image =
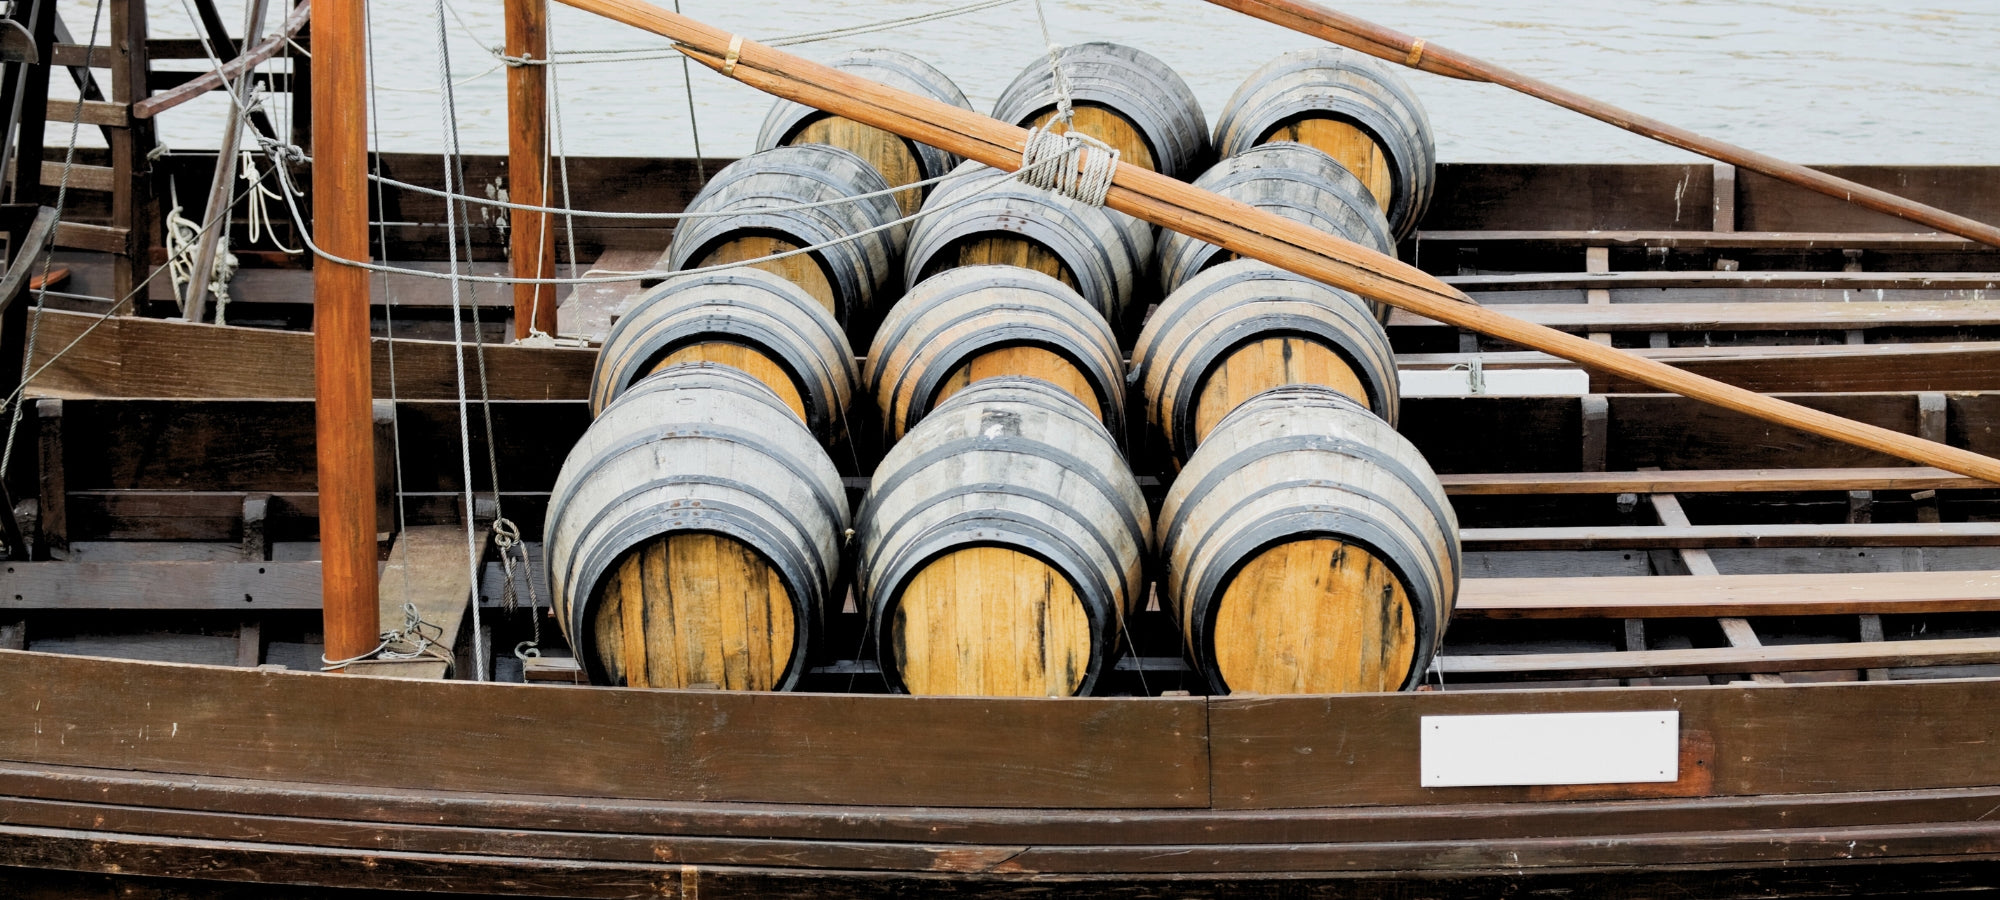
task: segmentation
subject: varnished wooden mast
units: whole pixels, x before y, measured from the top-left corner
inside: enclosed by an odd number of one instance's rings
[[[318,467],[325,657],[336,661],[369,652],[378,642],[377,554],[370,334],[370,299],[366,270],[321,259],[314,264],[314,330]],[[313,225],[316,242],[334,257],[359,260],[370,259],[366,138],[365,0],[319,0],[314,9],[313,148]]]
[[[509,198],[515,203],[547,207],[548,120],[545,65],[513,65],[507,69],[507,94],[509,123]],[[550,213],[510,210],[510,236],[511,268],[515,277],[545,279],[555,277],[554,239]],[[505,53],[516,60],[546,60],[547,56],[547,0],[507,0],[505,7]],[[517,284],[514,288],[515,338],[528,337],[531,328],[553,336],[557,329],[555,285]]]
[[[1994,246],[2000,246],[2000,227],[1962,216],[1649,118],[1305,0],[1207,0],[1213,4],[1396,63],[1451,78],[1500,85],[1661,142],[1890,215]]]
[[[1547,352],[1582,365],[1779,424],[1999,484],[2000,460],[1768,397],[1476,305],[1462,293],[1412,266],[1309,227],[1135,166],[1119,164],[1107,202],[1109,207],[1331,285],[1342,287],[1423,316]],[[1028,132],[1023,129],[808,61],[637,0],[563,0],[567,4],[673,39],[681,50],[700,63],[761,90],[1009,170],[1018,168]]]

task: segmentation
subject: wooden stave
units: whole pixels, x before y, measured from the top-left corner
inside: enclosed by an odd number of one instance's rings
[[[605,683],[591,622],[607,578],[630,550],[654,538],[681,532],[717,533],[749,545],[782,575],[791,595],[797,639],[777,689],[789,689],[804,672],[810,627],[831,597],[842,568],[841,539],[851,521],[842,483],[830,457],[804,425],[767,386],[737,369],[708,362],[673,365],[640,381],[608,405],[567,456],[552,489],[545,533],[548,587],[555,616],[593,683]],[[734,479],[756,457],[776,463],[751,486]],[[682,451],[665,479],[661,451],[669,446]],[[610,499],[572,514],[572,505],[593,499],[593,491]]]
[[[1057,53],[1074,104],[1102,106],[1120,114],[1134,125],[1146,141],[1161,174],[1183,179],[1204,167],[1213,156],[1206,118],[1195,95],[1176,71],[1152,55],[1132,47],[1109,42],[1090,42],[1063,46]],[[1022,69],[997,98],[991,116],[996,119],[1025,127],[1038,116],[1058,106],[1048,55],[1042,54]]]
[[[762,151],[729,164],[708,181],[685,208],[688,213],[736,212],[736,214],[685,219],[675,228],[667,253],[668,268],[678,271],[692,267],[716,246],[747,233],[780,234],[800,246],[834,243],[811,254],[832,280],[840,301],[835,316],[851,336],[864,337],[872,328],[874,302],[898,288],[898,264],[908,239],[908,225],[896,225],[850,241],[841,239],[898,221],[902,213],[884,178],[858,155],[829,145],[805,144]],[[763,208],[850,199],[807,210],[774,210]],[[864,194],[877,194],[865,200],[851,199]]]
[[[1161,594],[1179,620],[1189,654],[1216,692],[1227,692],[1212,652],[1214,605],[1239,570],[1264,550],[1287,541],[1321,536],[1361,545],[1397,573],[1411,604],[1417,630],[1416,653],[1402,690],[1417,688],[1441,646],[1463,571],[1456,516],[1434,472],[1407,439],[1351,399],[1320,385],[1293,385],[1261,393],[1228,415],[1180,472],[1162,504],[1155,535]],[[1290,462],[1352,460],[1350,471],[1388,473],[1401,491],[1390,497],[1373,496],[1341,483],[1322,465],[1286,480],[1272,472]]]
[[[912,54],[888,48],[870,48],[848,53],[828,63],[834,68],[968,110],[973,108],[963,93],[949,77],[928,62]],[[755,146],[759,151],[783,146],[808,124],[824,115],[823,111],[781,98],[773,103],[759,130]],[[962,161],[956,155],[920,142],[907,141],[918,159],[925,179],[944,176]]]
[[[903,588],[926,564],[952,551],[977,546],[1000,546],[1036,557],[1064,575],[1085,603],[1096,650],[1077,693],[1086,696],[1114,660],[1124,617],[1146,598],[1145,550],[1151,542],[1152,522],[1146,502],[1109,433],[1077,400],[1047,382],[1027,377],[986,378],[948,398],[885,456],[854,518],[854,584],[889,685],[901,691],[896,662],[886,650],[895,605]],[[1033,418],[1050,440],[1067,438],[1067,447],[1019,435],[1008,441],[981,434],[986,409]],[[993,463],[1000,454],[1028,465],[1028,475],[1008,482],[967,482],[965,464]],[[1020,484],[1076,485],[1065,494],[1044,494],[1068,503],[1060,507],[1018,491]],[[1065,540],[1073,533],[1035,516],[1059,512],[1073,529],[1089,530],[1089,540]],[[951,491],[929,490],[921,478],[928,476]],[[1112,526],[1106,534],[1090,529],[1099,520]]]
[[[1394,427],[1399,416],[1400,392],[1395,357],[1385,330],[1374,317],[1374,305],[1352,293],[1307,279],[1258,261],[1245,259],[1222,263],[1196,275],[1162,301],[1136,340],[1131,361],[1132,382],[1141,389],[1149,426],[1167,442],[1177,460],[1187,460],[1198,444],[1194,426],[1197,399],[1209,373],[1235,350],[1258,338],[1297,335],[1324,344],[1347,361],[1370,389],[1370,410]]]
[[[1287,142],[1262,144],[1220,161],[1193,182],[1195,186],[1338,236],[1392,257],[1396,249],[1386,219],[1358,178],[1324,152],[1302,144]],[[1179,288],[1183,283],[1227,254],[1222,248],[1170,230],[1160,236],[1157,257],[1160,287],[1163,296]],[[1386,316],[1387,306],[1380,306],[1378,316]]]
[[[1125,394],[1122,358],[1115,335],[1096,307],[1055,278],[1016,266],[966,266],[941,272],[914,286],[886,315],[870,349],[861,383],[880,408],[886,437],[893,444],[928,413],[945,378],[981,352],[1014,345],[1040,346],[1063,356],[1092,382],[1107,427],[1114,436],[1123,435]],[[990,326],[971,337],[944,347],[930,340],[949,327],[975,320],[988,321]],[[913,373],[918,381],[903,391]]]
[[[1011,180],[1014,174],[967,161],[935,188],[925,204],[926,215],[911,228],[903,272],[907,283],[918,283],[935,257],[954,251],[960,242],[982,233],[1001,232],[1021,236],[1044,246],[1061,259],[1077,282],[1077,289],[1118,332],[1136,316],[1141,281],[1152,263],[1155,245],[1152,227],[1141,220]]]
[[[1409,236],[1421,220],[1435,192],[1436,151],[1433,130],[1419,96],[1389,66],[1365,54],[1339,47],[1318,47],[1285,52],[1249,75],[1224,105],[1216,123],[1214,143],[1225,158],[1246,150],[1275,128],[1308,113],[1323,111],[1354,124],[1372,136],[1393,164],[1395,186],[1392,199],[1381,205],[1398,240]]]
[[[759,269],[745,266],[722,271],[672,278],[649,290],[614,323],[604,340],[592,376],[590,402],[593,417],[649,373],[655,362],[681,347],[707,339],[728,340],[751,345],[787,369],[808,402],[807,426],[825,443],[844,435],[846,412],[859,378],[851,346],[836,320],[816,300],[788,280]]]

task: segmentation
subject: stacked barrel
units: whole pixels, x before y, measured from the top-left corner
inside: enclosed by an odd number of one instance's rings
[[[595,423],[565,464],[548,516],[549,577],[563,628],[594,682],[642,687],[795,688],[814,659],[835,660],[823,630],[847,599],[866,620],[862,645],[888,688],[920,694],[1063,696],[1098,692],[1130,645],[1131,623],[1157,596],[1179,629],[1191,666],[1212,691],[1270,693],[1409,689],[1420,682],[1453,606],[1460,569],[1455,519],[1434,474],[1395,427],[1400,399],[1382,304],[1055,192],[870,127],[782,101],[766,117],[756,153],[726,167],[692,201],[665,259],[679,274],[624,309],[604,343],[591,393]],[[1370,59],[1335,50],[1288,54],[1261,69],[1229,100],[1212,137],[1193,91],[1163,62],[1128,46],[1091,42],[1038,58],[1001,92],[993,115],[1011,123],[1087,133],[1137,164],[1389,254],[1423,214],[1435,166],[1427,122],[1406,86]],[[852,73],[964,107],[965,96],[932,66],[897,51],[871,50],[835,62]],[[830,447],[869,483],[852,515]],[[1133,462],[1169,487],[1149,506]]]

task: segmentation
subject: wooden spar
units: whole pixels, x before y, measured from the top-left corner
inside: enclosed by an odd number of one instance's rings
[[[204,217],[204,232],[200,235],[184,303],[184,316],[187,321],[200,322],[204,317],[219,244],[227,227],[226,223],[232,207],[233,190],[244,112],[252,98],[248,71],[227,89],[235,94],[226,117],[225,129],[220,143]],[[244,45],[253,45],[262,33],[266,0],[251,0],[246,11]]]
[[[1702,135],[1582,95],[1305,0],[1207,0],[1213,4],[1399,64],[1451,78],[1499,85],[1667,144],[1881,212],[1990,245],[2000,246],[2000,226],[1992,225]]]
[[[325,658],[339,661],[368,653],[378,642],[377,558],[369,294],[366,270],[320,258],[314,266],[314,331],[317,453],[323,581]],[[313,86],[313,201],[315,238],[329,255],[362,261],[370,257],[366,138],[365,0],[322,0],[314,16],[317,57]]]
[[[1303,225],[1135,166],[1119,165],[1106,203],[1111,208],[1263,261],[1433,319],[1537,349],[1598,370],[1800,430],[1987,481],[2000,482],[2000,460],[1758,394],[1476,305],[1467,296],[1414,267]],[[1028,132],[984,116],[895,89],[794,56],[637,0],[563,0],[566,4],[673,39],[691,59],[761,90],[923,142],[1001,169],[1017,170]]]
[[[547,206],[548,134],[546,69],[545,65],[510,65],[506,72],[509,127],[508,198],[517,204]],[[518,209],[510,211],[510,248],[512,276],[523,279],[551,279],[555,273],[555,246],[550,214]],[[505,7],[505,54],[514,59],[547,60],[547,0],[507,0]],[[552,335],[557,331],[557,302],[554,284],[515,284],[514,289],[515,338],[526,338],[533,330]]]

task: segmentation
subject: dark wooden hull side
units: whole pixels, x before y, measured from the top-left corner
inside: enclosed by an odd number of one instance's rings
[[[140,880],[130,896],[233,896],[231,882],[518,896],[1214,896],[1399,896],[1419,885],[1459,895],[1562,889],[1588,896],[1638,896],[1693,882],[1701,896],[1854,895],[1893,886],[1993,888],[2000,870],[2000,723],[1994,681],[1143,700],[1001,700],[540,688],[346,677],[0,652],[0,864],[37,891],[97,890],[88,875]],[[1682,780],[1664,785],[1427,789],[1416,786],[1417,724],[1421,714],[1678,709],[1682,723]]]

